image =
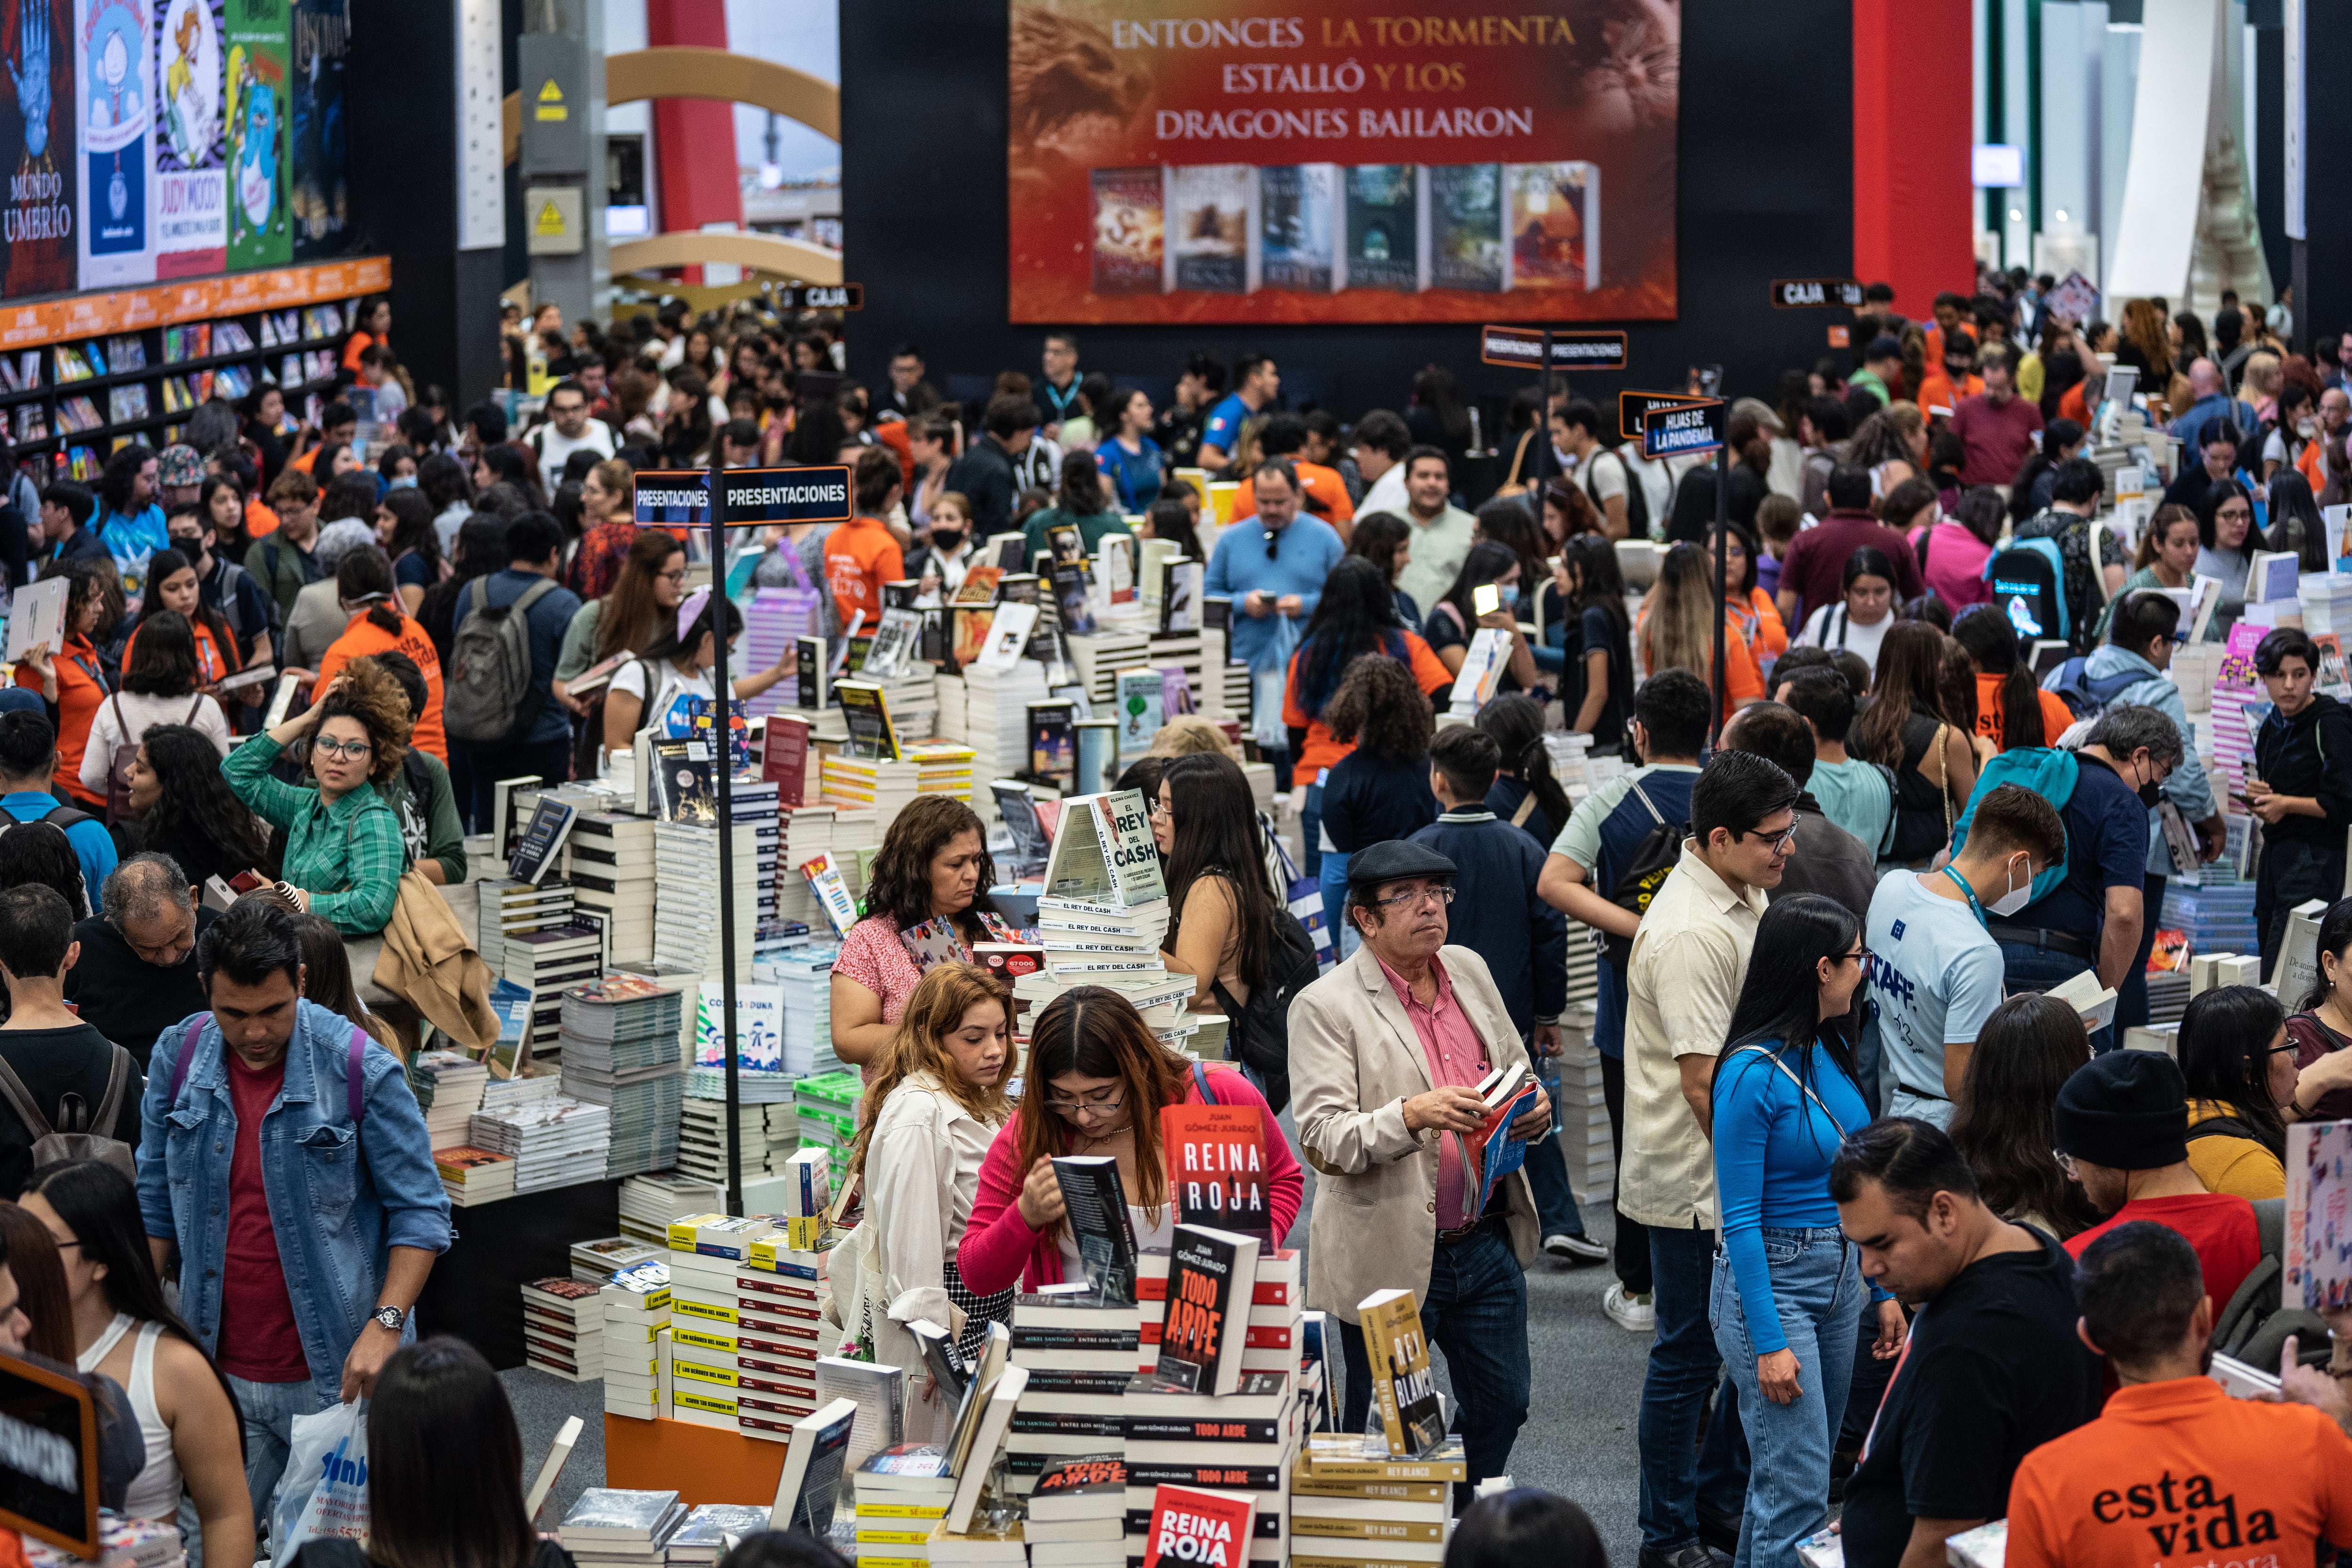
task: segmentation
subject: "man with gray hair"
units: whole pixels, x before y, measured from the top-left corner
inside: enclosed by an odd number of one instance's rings
[[[2055,886],[2012,915],[1988,914],[1988,931],[2001,947],[2007,991],[2045,991],[2087,970],[2095,971],[2102,986],[2118,990],[2129,975],[2145,921],[2144,869],[2147,849],[2147,810],[2158,799],[2161,784],[2184,759],[2180,733],[2171,719],[2155,707],[2124,706],[2106,710],[2078,751],[2047,752],[2047,762],[2031,780],[2000,771],[1996,781],[2026,784],[2058,807],[2068,842],[2064,875]],[[2109,1049],[2114,1031],[2108,1027],[2091,1037],[2094,1052]]]
[[[78,922],[72,935],[80,945],[80,959],[66,973],[64,996],[78,1005],[80,1018],[131,1052],[142,1072],[158,1035],[209,1005],[196,974],[195,943],[217,915],[200,905],[180,868],[170,857],[151,850],[123,860],[103,883],[104,914]]]

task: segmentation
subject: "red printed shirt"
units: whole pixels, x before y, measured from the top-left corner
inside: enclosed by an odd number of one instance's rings
[[[222,1316],[216,1360],[224,1372],[253,1383],[287,1383],[310,1380],[310,1375],[290,1301],[265,1190],[259,1143],[261,1123],[284,1085],[285,1062],[259,1071],[247,1068],[233,1052],[223,1052],[237,1125],[229,1174],[229,1206],[223,1268]]]
[[[1450,1085],[1475,1089],[1490,1069],[1486,1050],[1478,1039],[1458,1001],[1440,959],[1431,960],[1437,988],[1433,1001],[1426,1007],[1414,999],[1410,983],[1383,963],[1380,965],[1412,1022],[1425,1059],[1433,1087]],[[1439,1139],[1439,1173],[1437,1184],[1437,1224],[1441,1229],[1453,1229],[1477,1216],[1465,1213],[1466,1181],[1461,1138],[1447,1133]]]

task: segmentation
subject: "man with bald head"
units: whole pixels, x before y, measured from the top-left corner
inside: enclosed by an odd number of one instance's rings
[[[195,970],[194,945],[217,915],[201,904],[177,864],[167,855],[150,851],[132,856],[115,868],[102,887],[105,913],[78,922],[72,934],[80,946],[80,959],[65,976],[64,996],[78,1005],[80,1018],[131,1052],[143,1072],[158,1034],[208,1006]]]
[[[2229,395],[2223,373],[2212,359],[2200,357],[2190,363],[2188,373],[2192,402],[2168,426],[2169,433],[2185,438],[2201,427],[2205,421],[2215,416],[2226,416],[2242,430],[2252,430],[2259,422],[2252,406]],[[2142,387],[2138,390],[2162,392],[2161,388]]]

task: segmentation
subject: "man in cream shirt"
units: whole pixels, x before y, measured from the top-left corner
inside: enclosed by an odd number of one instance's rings
[[[1641,1562],[1673,1568],[1702,1568],[1710,1559],[1699,1538],[1701,1521],[1736,1535],[1745,1490],[1733,1394],[1726,1384],[1701,1457],[1695,1451],[1701,1410],[1722,1369],[1708,1313],[1717,1212],[1710,1138],[1711,1086],[1770,889],[1780,882],[1794,841],[1799,785],[1778,764],[1753,753],[1718,751],[1693,785],[1690,802],[1691,837],[1643,916],[1630,950],[1625,1051],[1626,1142],[1618,1206],[1650,1228],[1656,1334],[1649,1357],[1639,1418]]]

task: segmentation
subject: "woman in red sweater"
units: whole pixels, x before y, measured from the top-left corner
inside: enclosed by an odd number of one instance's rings
[[[1222,1065],[1202,1070],[1159,1042],[1130,1002],[1110,987],[1085,986],[1061,995],[1045,1008],[1032,1029],[1026,1088],[1015,1117],[995,1137],[985,1158],[957,1264],[966,1289],[981,1296],[1020,1285],[1030,1291],[1078,1276],[1079,1259],[1051,1160],[1059,1154],[1115,1157],[1129,1211],[1139,1247],[1167,1247],[1174,1224],[1160,1136],[1160,1110],[1171,1104],[1209,1102],[1259,1106],[1266,1136],[1267,1191],[1273,1237],[1286,1237],[1302,1203],[1301,1168],[1263,1098],[1237,1069]]]

